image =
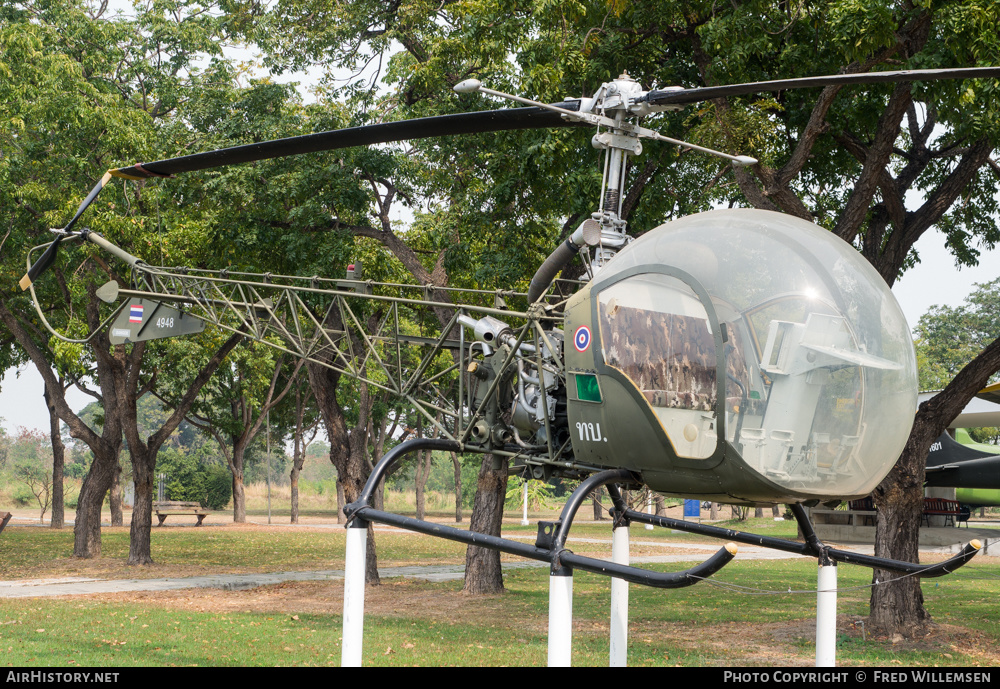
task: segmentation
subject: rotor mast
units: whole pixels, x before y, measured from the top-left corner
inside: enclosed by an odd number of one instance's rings
[[[578,247],[583,244],[574,241],[584,235],[590,238],[599,227],[599,240],[588,244],[596,244],[595,254],[590,263],[591,278],[632,239],[627,235],[627,223],[622,216],[628,157],[641,155],[643,149],[641,138],[647,138],[662,141],[730,160],[736,167],[756,164],[757,160],[747,156],[737,156],[666,137],[653,130],[637,125],[641,118],[656,112],[682,109],[682,105],[653,103],[639,83],[624,72],[615,80],[602,84],[593,97],[579,99],[579,108],[575,111],[486,88],[478,79],[467,79],[453,88],[458,93],[480,92],[559,113],[566,120],[596,125],[598,129],[591,141],[594,147],[605,151],[605,158],[599,209],[577,229],[570,241]],[[653,93],[670,93],[672,88]]]

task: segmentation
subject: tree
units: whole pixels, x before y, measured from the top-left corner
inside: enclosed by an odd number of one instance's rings
[[[319,429],[320,419],[315,409],[310,403],[312,393],[304,376],[299,376],[294,385],[294,404],[293,408],[294,420],[291,426],[293,447],[292,466],[290,473],[290,523],[298,523],[299,511],[299,478],[310,446],[315,439]]]
[[[65,448],[61,433],[61,423],[55,405],[51,400],[46,386],[44,395],[50,418],[50,441],[53,455],[51,480],[52,488],[52,514],[50,522],[51,528],[62,528],[64,524],[64,480]]]
[[[513,0],[484,3],[382,3],[354,0],[330,8],[308,0],[280,0],[268,18],[285,31],[270,31],[271,60],[289,65],[324,60],[340,65],[380,64],[394,88],[392,107],[407,114],[490,105],[460,101],[448,87],[470,75],[550,102],[570,93],[587,92],[624,70],[645,84],[713,85],[828,73],[997,63],[1000,47],[995,30],[998,8],[971,0],[934,4],[824,0],[796,5],[753,1],[729,4],[589,1],[568,0],[539,4]],[[693,114],[655,123],[669,135],[753,155],[760,164],[730,172],[724,165],[652,150],[633,172],[624,210],[635,233],[668,217],[719,202],[776,210],[815,221],[856,246],[891,285],[912,260],[914,242],[932,226],[943,230],[959,262],[975,262],[974,239],[990,246],[998,239],[990,157],[997,140],[997,85],[983,81],[797,91],[706,103]],[[477,137],[504,151],[513,140],[529,153],[481,158],[469,138],[415,147],[440,166],[432,168],[456,182],[443,197],[452,204],[436,217],[440,236],[465,249],[465,233],[457,238],[447,216],[460,217],[478,230],[480,218],[499,228],[507,217],[520,217],[519,229],[565,217],[564,233],[589,209],[596,181],[586,165],[566,165],[568,132],[536,137]],[[922,407],[903,458],[874,496],[880,506],[878,555],[915,560],[923,459],[931,441],[999,364],[989,347],[930,406]],[[902,600],[916,601],[920,584],[911,578],[900,584],[875,587],[872,622],[878,630],[918,629],[924,614]],[[537,180],[581,192],[569,195],[533,194]],[[910,191],[925,199],[917,208],[906,207]],[[306,26],[299,18],[318,14],[328,20]],[[555,195],[559,211],[544,204]],[[885,616],[884,610],[901,611],[902,617]],[[400,47],[388,60],[394,40]]]
[[[40,522],[44,522],[44,516],[52,502],[52,448],[50,442],[42,432],[21,427],[14,442],[15,446],[13,472],[15,479],[23,483],[34,497],[40,511]]]
[[[0,131],[1,211],[14,229],[8,236],[12,246],[26,247],[51,237],[46,228],[62,226],[80,204],[80,193],[99,179],[111,161],[147,159],[155,148],[154,121],[174,113],[193,81],[191,64],[205,54],[219,54],[215,40],[218,19],[198,7],[170,0],[145,7],[135,19],[104,17],[108,4],[71,0],[42,2],[26,1],[5,4],[0,13],[0,107],[5,125]],[[127,407],[126,390],[138,391],[142,348],[110,347],[106,337],[94,347],[62,340],[50,341],[26,296],[0,298],[0,320],[44,377],[51,407],[69,427],[71,436],[86,443],[95,455],[78,500],[74,555],[81,557],[100,556],[100,509],[105,495],[116,480]],[[99,325],[100,304],[94,295],[94,281],[116,275],[101,259],[86,251],[69,252],[73,270],[63,273],[61,260],[35,288],[41,303],[52,306],[46,317],[52,325],[78,339]],[[152,195],[111,185],[88,213],[89,226],[128,247],[142,233],[144,222],[135,211]],[[96,432],[69,409],[54,367],[78,376],[92,365],[104,407],[102,431]],[[5,263],[5,276],[12,282],[23,268],[23,253]],[[148,554],[148,527],[140,512],[133,512],[133,537],[146,528],[145,547]],[[134,441],[133,462],[143,449]]]
[[[974,291],[967,296],[963,305],[957,307],[933,306],[919,320],[914,329],[917,338],[916,347],[921,390],[939,390],[945,388],[962,369],[993,341],[1000,336],[1000,279],[987,283],[975,285]]]
[[[213,71],[221,88],[205,92],[166,128],[177,140],[204,147],[371,120],[490,107],[477,96],[458,96],[449,87],[468,76],[478,76],[501,88],[551,101],[586,92],[625,70],[644,83],[710,85],[830,72],[998,63],[997,7],[966,0],[937,4],[822,0],[796,5],[753,1],[725,4],[558,0],[540,5],[522,0],[409,2],[282,0],[255,27],[245,14],[232,13],[221,23],[252,33],[268,49],[267,60],[281,66],[328,59],[333,67],[382,60],[391,93],[379,94],[356,82],[346,93],[346,104],[308,106],[287,102],[287,88],[265,82],[235,90],[224,66]],[[673,136],[754,155],[761,163],[742,171],[654,145],[633,167],[623,209],[635,234],[675,215],[724,203],[778,210],[814,220],[856,246],[890,284],[914,260],[913,245],[931,226],[941,228],[960,262],[976,261],[975,241],[991,246],[998,236],[990,159],[997,141],[997,86],[989,81],[790,91],[739,100],[715,100],[687,115],[659,117],[653,125]],[[313,265],[319,245],[338,261],[355,246],[352,236],[376,239],[420,284],[517,286],[555,243],[593,209],[601,174],[577,131],[515,132],[309,157],[296,162],[276,161],[165,183],[185,212],[185,230],[201,240],[207,235],[259,265]],[[954,378],[943,393],[922,407],[901,461],[874,495],[880,506],[878,555],[914,560],[923,458],[941,429],[1000,365],[1000,345],[990,345]],[[343,465],[358,473],[341,479],[354,485],[364,475],[367,442],[349,432],[336,398],[337,378],[309,371],[332,440],[338,438]],[[874,588],[872,627],[885,630],[917,630],[926,618],[915,579]],[[420,210],[407,233],[392,224],[391,209],[401,200]],[[491,517],[473,528],[498,529],[503,489],[478,503]],[[495,493],[506,480],[498,476],[479,485]],[[926,199],[918,208],[907,208],[908,191]],[[151,33],[169,31],[167,22],[150,20]],[[487,459],[480,474],[506,468]],[[436,311],[439,321],[449,313],[445,303]],[[26,213],[22,201],[7,205]]]
[[[300,360],[292,366],[286,356],[274,357],[274,349],[262,344],[249,342],[230,358],[225,367],[218,371],[188,416],[188,420],[216,440],[231,472],[233,485],[234,522],[242,523],[246,522],[246,506],[244,476],[246,452],[264,425],[269,413],[285,396],[293,386],[304,360]]]
[[[46,468],[27,463],[20,463],[14,466],[14,476],[26,485],[34,496],[40,509],[40,522],[44,522],[44,516],[51,503],[52,475]]]

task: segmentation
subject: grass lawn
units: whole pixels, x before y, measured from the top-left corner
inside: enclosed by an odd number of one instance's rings
[[[113,594],[56,599],[5,599],[0,606],[0,664],[13,666],[340,665],[342,586],[339,582],[295,582],[243,591],[199,590]],[[814,663],[816,563],[807,559],[734,561],[708,582],[684,589],[664,591],[630,586],[630,666],[807,666]],[[364,663],[377,666],[448,665],[545,665],[549,578],[544,567],[508,571],[505,594],[478,598],[461,594],[461,581],[437,583],[389,578],[367,591]],[[217,572],[265,572],[343,568],[344,534],[342,529],[229,525],[153,529],[153,566],[126,568],[128,528],[104,529],[102,559],[87,562],[71,559],[72,532],[36,528],[8,528],[0,538],[0,579],[58,576],[145,578]],[[865,638],[860,624],[867,614],[871,571],[847,565],[839,567],[839,665],[992,666],[1000,663],[1000,559],[979,557],[953,575],[923,582],[925,604],[937,624],[925,639],[897,642]],[[574,578],[574,665],[607,666],[610,580],[579,572]],[[380,565],[463,563],[464,547],[448,541],[383,530],[377,534]],[[672,543],[682,553],[684,544],[709,539],[636,526],[632,530],[633,554],[670,552],[662,543]],[[610,525],[582,522],[572,528],[570,539],[602,539],[602,543],[570,542],[573,551],[600,556],[609,553]],[[721,526],[794,538],[795,523],[765,519]],[[513,518],[505,524],[505,535],[534,536],[537,526],[522,527]],[[691,564],[654,566],[677,571]]]
[[[4,664],[57,666],[230,665],[340,665],[340,583],[306,582],[245,591],[191,591],[53,600],[6,600],[0,615],[0,647]],[[736,562],[714,578],[716,582],[668,592],[631,586],[629,665],[742,666],[811,665],[814,659],[815,563],[800,560]],[[506,578],[507,592],[498,596],[472,597],[461,594],[461,582],[430,583],[411,580],[389,580],[367,592],[364,663],[376,666],[449,665],[544,665],[546,661],[547,573],[543,568],[511,571]],[[855,623],[867,614],[867,570],[842,565],[840,575],[840,593],[839,665],[992,666],[1000,659],[995,647],[1000,634],[1000,567],[971,566],[946,579],[923,585],[927,607],[939,624],[925,640],[897,643],[864,639]],[[609,581],[592,574],[574,576],[574,665],[603,666],[607,665]]]

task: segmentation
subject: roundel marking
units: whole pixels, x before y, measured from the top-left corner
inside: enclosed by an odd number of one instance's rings
[[[574,345],[577,351],[581,353],[585,352],[589,348],[591,341],[591,331],[586,325],[582,325],[575,331],[574,338]]]

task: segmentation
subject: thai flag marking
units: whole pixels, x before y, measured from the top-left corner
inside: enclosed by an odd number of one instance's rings
[[[129,323],[141,323],[143,318],[143,305],[131,305],[130,310],[130,314]]]

